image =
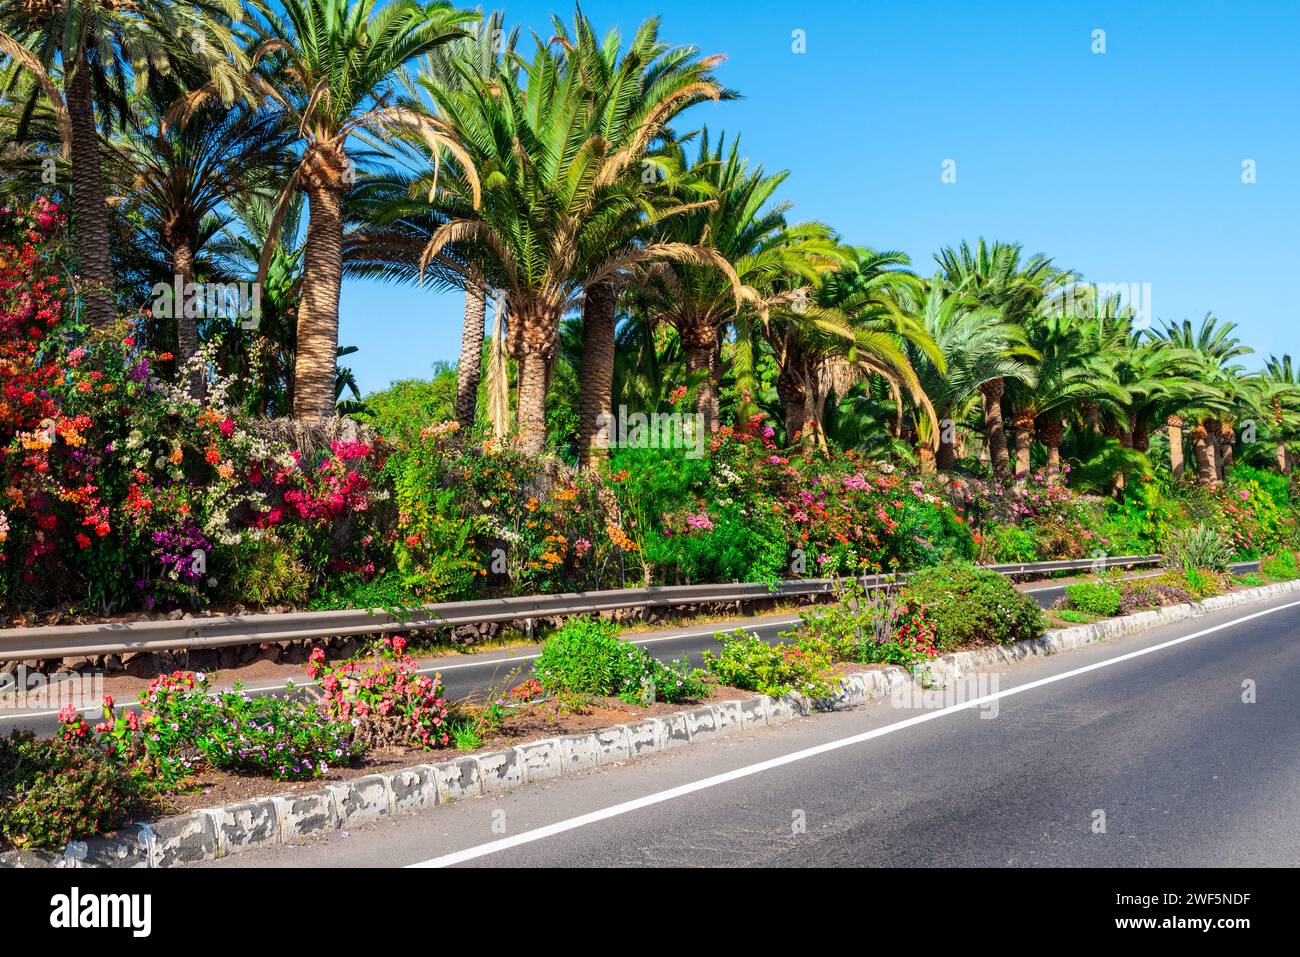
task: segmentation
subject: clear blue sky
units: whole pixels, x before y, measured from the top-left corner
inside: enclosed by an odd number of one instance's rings
[[[1155,319],[1199,319],[1207,310],[1238,325],[1257,353],[1246,363],[1254,368],[1270,353],[1299,352],[1300,305],[1292,288],[1300,263],[1300,4],[1297,0],[1117,2],[908,2],[724,3],[677,0],[589,2],[582,6],[601,31],[615,25],[628,35],[643,18],[660,12],[665,39],[728,55],[719,75],[745,99],[699,108],[676,125],[741,133],[744,152],[769,170],[791,170],[783,195],[795,203],[793,218],[825,220],[850,243],[905,251],[924,275],[937,248],[980,237],[1016,241],[1100,282],[1149,283]],[[455,361],[459,350],[460,298],[353,280],[344,284],[341,342],[361,347],[349,360],[366,392],[403,377],[426,377],[434,360]],[[508,22],[544,32],[552,11],[572,13],[554,2],[518,0],[507,8]],[[1257,183],[1242,184],[1242,162],[1256,162]],[[956,162],[957,183],[941,183],[941,165]],[[806,53],[791,52],[795,29],[806,31]],[[1096,29],[1105,30],[1106,53],[1091,53]]]

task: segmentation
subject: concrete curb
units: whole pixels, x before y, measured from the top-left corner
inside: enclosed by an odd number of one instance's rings
[[[814,701],[795,694],[777,699],[762,695],[727,701],[586,733],[534,741],[504,750],[360,777],[307,792],[273,796],[128,826],[112,836],[71,842],[63,851],[16,850],[0,853],[0,867],[167,867],[214,859],[271,844],[297,844],[313,836],[428,809],[460,799],[512,790],[519,785],[552,779],[803,717],[818,711],[838,710],[890,695],[917,680],[907,669],[892,666],[844,676],[839,692],[828,700]],[[943,683],[971,669],[1008,664],[1035,656],[1044,656],[1157,628],[1231,607],[1264,601],[1300,591],[1300,581],[1281,583],[1044,634],[1036,640],[945,655],[931,661],[924,682]]]

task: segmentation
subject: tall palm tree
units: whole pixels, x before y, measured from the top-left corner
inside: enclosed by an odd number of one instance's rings
[[[183,92],[174,77],[155,79],[145,96],[136,99],[128,134],[111,143],[108,168],[148,237],[140,237],[147,243],[156,237],[168,257],[168,273],[183,290],[195,279],[195,264],[204,240],[212,238],[230,217],[222,212],[234,201],[247,194],[266,194],[279,183],[289,160],[288,135],[272,116],[260,115],[243,105],[229,110],[216,103],[198,108],[181,124],[169,126],[162,117]],[[189,303],[175,302],[172,309],[175,325],[177,367],[184,367],[199,348],[198,315]],[[203,376],[194,372],[186,386],[194,396],[202,394]]]
[[[666,174],[674,173],[669,152],[662,148],[668,124],[696,103],[735,98],[711,74],[722,60],[720,56],[701,57],[695,47],[675,47],[659,39],[659,18],[644,20],[624,49],[617,30],[599,39],[580,9],[575,16],[572,31],[557,17],[553,19],[554,39],[566,49],[566,69],[580,73],[593,121],[593,132],[605,151],[621,156],[622,175],[653,204]],[[601,432],[611,413],[615,350],[615,329],[619,276],[586,287],[583,302],[581,378],[578,444],[585,463],[596,461],[609,437]],[[611,253],[646,242],[645,221],[628,221],[629,232],[610,234],[606,240]]]
[[[1291,474],[1294,462],[1288,445],[1300,435],[1300,369],[1294,368],[1290,354],[1285,354],[1281,357],[1270,356],[1261,377],[1261,405],[1266,411],[1275,443],[1275,457],[1279,470],[1284,474]]]
[[[1011,326],[1023,326],[1034,313],[1051,287],[1064,281],[1067,274],[1056,268],[1050,259],[1038,254],[1022,262],[1022,248],[1019,244],[987,243],[981,238],[973,251],[964,240],[957,250],[947,246],[935,256],[947,290],[968,296],[980,305],[996,308],[1001,312],[1003,321]],[[1005,476],[1011,467],[1002,410],[1002,399],[1006,384],[1002,379],[992,378],[981,386],[987,443],[994,473]]]
[[[1192,374],[1205,389],[1181,411],[1195,423],[1191,431],[1193,447],[1197,463],[1197,481],[1203,485],[1216,485],[1222,482],[1226,470],[1223,461],[1223,422],[1232,416],[1234,406],[1241,395],[1242,367],[1231,361],[1254,351],[1234,335],[1236,323],[1220,321],[1208,313],[1196,329],[1188,319],[1180,323],[1167,322],[1152,336],[1159,344],[1183,350],[1194,364]]]
[[[255,57],[267,69],[253,75],[254,90],[296,131],[302,154],[281,195],[277,218],[286,210],[295,190],[307,193],[309,217],[303,260],[302,302],[298,311],[293,414],[298,419],[323,420],[335,413],[334,391],[344,244],[343,197],[358,180],[357,164],[347,151],[351,137],[381,136],[396,129],[416,129],[433,144],[457,150],[436,120],[395,104],[394,73],[439,46],[465,34],[460,25],[477,18],[446,3],[419,4],[413,0],[396,0],[379,7],[374,0],[281,0],[282,16],[267,8],[261,11],[256,27],[263,40]],[[264,275],[275,249],[273,243],[263,251],[258,278]]]
[[[546,444],[546,401],[562,318],[581,304],[585,290],[643,264],[668,259],[719,261],[709,249],[648,236],[648,225],[689,207],[662,190],[651,202],[641,181],[629,174],[636,151],[610,149],[594,122],[590,96],[580,70],[566,68],[565,56],[540,41],[530,60],[519,57],[487,78],[467,74],[464,89],[433,89],[440,118],[464,146],[466,156],[451,156],[441,169],[444,189],[438,200],[448,219],[430,238],[422,259],[432,263],[450,246],[471,245],[482,252],[481,268],[503,290],[508,302],[508,351],[520,366],[517,389],[519,444],[525,452],[540,453]],[[475,184],[481,182],[481,200],[472,202]],[[638,237],[611,246],[611,237]]]
[[[957,461],[957,424],[967,420],[981,395],[981,387],[995,379],[1033,385],[1038,381],[1034,363],[1039,357],[1024,340],[1022,330],[1003,322],[1001,312],[995,308],[977,305],[973,299],[946,291],[941,277],[937,276],[924,285],[923,298],[913,305],[914,315],[927,331],[944,357],[943,365],[934,362],[926,351],[909,346],[908,351],[922,388],[933,404],[939,424],[939,439],[936,464],[940,470],[951,470]]]
[[[683,348],[689,382],[697,388],[697,406],[710,432],[719,426],[718,362],[724,328],[763,308],[767,298],[779,293],[787,299],[800,284],[810,287],[824,271],[843,260],[843,251],[829,228],[819,223],[786,224],[789,202],[771,202],[787,173],[766,175],[761,167],[749,168],[735,141],[728,147],[723,136],[713,148],[706,129],[701,136],[696,162],[690,168],[693,181],[704,184],[713,200],[663,224],[659,234],[667,243],[708,245],[718,256],[718,262],[674,261],[654,265],[639,276],[640,299],[649,312],[676,329]],[[739,336],[735,358],[737,378],[743,389],[750,378],[753,358],[752,337]]]
[[[441,46],[422,58],[418,78],[411,86],[412,95],[418,95],[423,88],[430,109],[435,111],[439,91],[466,90],[469,76],[482,78],[494,76],[514,55],[519,33],[517,26],[507,35],[504,29],[504,15],[498,10],[468,30],[468,35]],[[476,256],[471,248],[460,251],[453,247],[444,248],[442,259],[455,267],[449,274],[457,275],[464,294],[460,358],[457,366],[456,419],[463,429],[473,428],[476,419],[478,393],[481,379],[488,291],[488,281],[478,261],[489,257]],[[413,200],[424,201],[437,176],[432,173],[427,178],[421,177],[409,191]],[[433,230],[446,221],[429,210]],[[429,231],[420,247],[429,240]]]
[[[236,97],[245,60],[231,26],[241,18],[243,7],[239,0],[172,2],[168,0],[134,0],[129,4],[108,0],[31,0],[6,5],[0,12],[0,52],[22,65],[36,81],[27,92],[29,111],[37,95],[45,95],[58,120],[71,173],[74,244],[80,263],[86,316],[92,327],[103,327],[116,320],[115,287],[99,125],[126,121],[129,84],[142,89],[153,71],[164,72],[172,65],[185,64],[207,71],[212,90],[228,104]]]

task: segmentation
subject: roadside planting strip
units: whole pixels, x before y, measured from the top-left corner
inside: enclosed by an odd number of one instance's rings
[[[214,859],[266,845],[291,845],[338,830],[370,824],[402,814],[433,810],[443,803],[511,790],[523,784],[556,778],[807,716],[816,712],[846,708],[886,696],[917,681],[908,670],[893,666],[846,675],[835,697],[816,702],[798,695],[729,700],[588,732],[524,743],[507,749],[362,776],[324,785],[319,790],[282,794],[130,825],[112,836],[72,842],[61,851],[11,850],[0,854],[0,867],[163,867]],[[1247,615],[1158,644],[846,738],[793,753],[411,866],[439,867],[472,860],[828,752],[859,744],[921,723],[1146,655],[1298,606],[1299,599]],[[1046,633],[1038,639],[941,656],[928,662],[929,679],[941,681],[976,669],[1011,664],[1149,630],[1214,612],[1300,593],[1300,580],[1229,593],[1194,604],[1177,605]]]

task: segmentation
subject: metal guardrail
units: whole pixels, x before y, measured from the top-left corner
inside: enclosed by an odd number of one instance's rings
[[[403,610],[398,614],[379,609],[223,616],[165,621],[148,621],[0,629],[0,661],[234,646],[450,627],[473,623],[530,621],[538,618],[625,609],[675,607],[718,602],[748,601],[830,593],[843,583],[854,581],[869,589],[903,580],[904,575],[874,575],[855,578],[800,579],[775,583],[742,583],[671,586],[501,598],[444,603]],[[1072,571],[1097,571],[1157,564],[1161,556],[1126,556],[1122,557],[983,566],[1007,576],[1038,575]]]

